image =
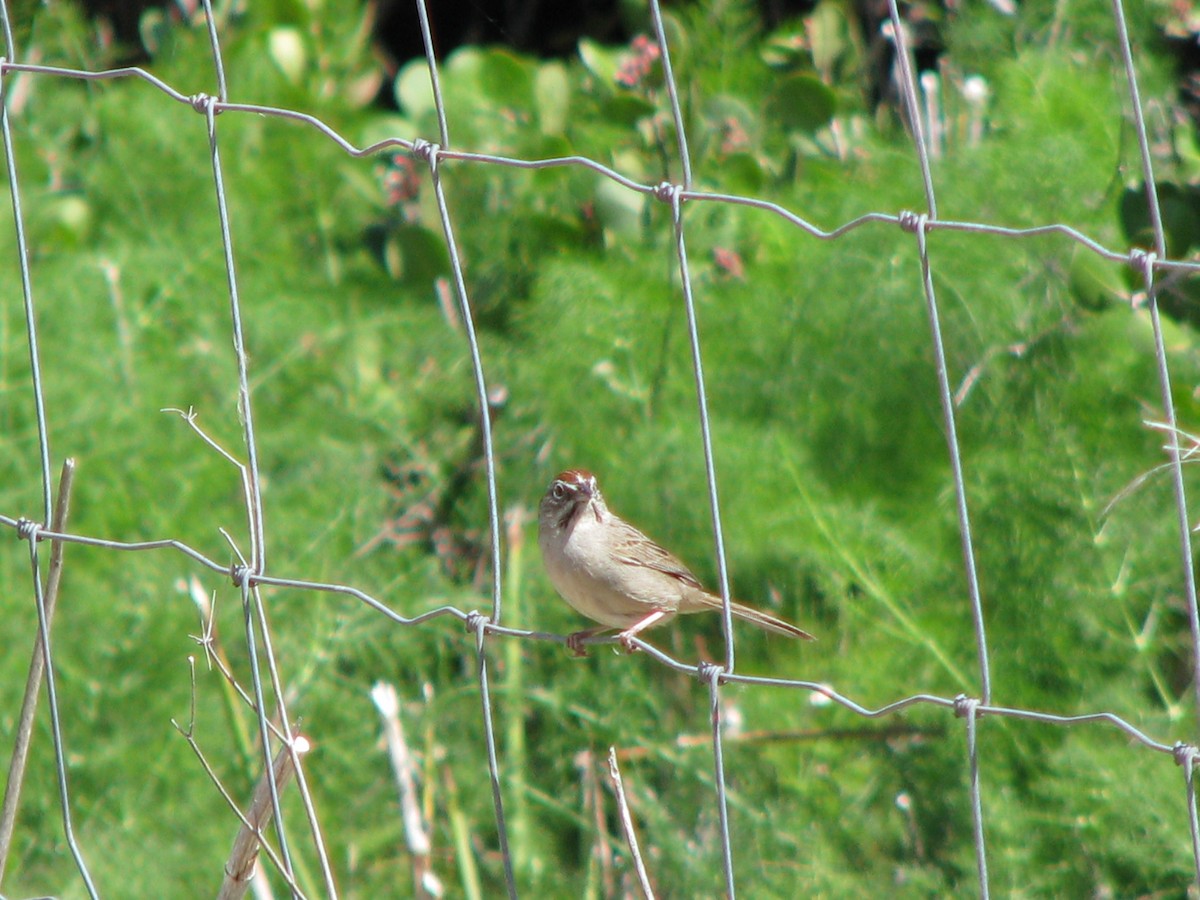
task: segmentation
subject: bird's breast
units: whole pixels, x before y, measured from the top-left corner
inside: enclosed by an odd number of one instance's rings
[[[539,542],[547,572],[556,590],[576,611],[593,620],[615,628],[629,627],[655,610],[675,611],[679,603],[679,594],[662,574],[617,560],[599,523],[593,517],[585,515],[578,518],[572,528],[539,534]]]

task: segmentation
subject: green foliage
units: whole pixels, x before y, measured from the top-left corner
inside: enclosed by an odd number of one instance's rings
[[[879,223],[824,242],[761,209],[689,200],[683,208],[733,591],[818,633],[804,648],[738,629],[740,671],[824,682],[869,707],[917,693],[978,695],[979,674],[915,240]],[[405,614],[488,607],[486,512],[472,376],[428,172],[392,149],[358,160],[303,123],[230,112],[217,119],[245,326],[271,574],[354,585]],[[1164,742],[1191,736],[1190,638],[1180,595],[1173,505],[1152,420],[1163,417],[1148,325],[1113,270],[1058,235],[1017,239],[936,230],[928,238],[972,515],[997,704],[1068,714],[1111,710]],[[13,125],[31,252],[52,455],[80,459],[72,531],[122,540],[176,537],[221,562],[248,545],[239,474],[166,409],[194,409],[200,428],[242,458],[225,274],[204,118],[133,79],[99,85],[38,76]],[[505,625],[563,633],[582,627],[541,574],[529,514],[555,470],[577,464],[598,472],[611,505],[680,553],[711,584],[716,576],[692,364],[668,208],[580,166],[521,169],[449,159],[439,163],[491,388],[502,511],[526,515],[504,531]],[[203,663],[191,593],[216,596],[218,633],[239,681],[248,681],[239,592],[172,551],[124,553],[69,546],[55,648],[77,834],[100,885],[134,897],[211,891],[237,824],[169,721],[187,722],[191,690],[187,654],[197,654],[197,738],[234,797],[245,803],[258,769],[251,718]],[[927,705],[873,721],[800,692],[730,685],[722,690],[736,878],[746,896],[936,896],[970,892],[976,875],[962,722]],[[471,636],[446,617],[403,629],[345,595],[265,590],[292,711],[317,745],[306,770],[344,897],[401,896],[412,870],[368,691],[380,679],[397,684],[433,827],[434,867],[453,896],[478,879],[486,897],[503,892]],[[706,690],[696,680],[605,649],[575,661],[554,644],[498,638],[488,642],[499,754],[518,884],[528,896],[601,896],[595,788],[608,746],[617,745],[647,864],[665,896],[711,896],[722,885]],[[923,208],[923,188],[906,135],[876,130],[861,99],[865,51],[841,3],[764,35],[748,3],[711,1],[677,12],[667,23],[698,186],[766,198],[827,229],[869,212]],[[934,176],[942,218],[1021,226],[1063,221],[1116,248],[1133,222],[1119,174],[1134,161],[1101,4],[1056,23],[1059,4],[1029,3],[1015,21],[986,10],[949,24],[948,60],[960,75],[986,74],[993,98],[984,139],[974,144],[956,117]],[[1062,728],[992,716],[979,721],[985,828],[995,891],[1032,896],[1179,894],[1192,873],[1181,776],[1169,757],[1134,747],[1104,724]],[[618,49],[583,42],[578,60],[545,63],[494,48],[461,48],[441,68],[451,148],[529,160],[585,155],[645,184],[680,177],[661,64],[644,42]],[[278,3],[222,22],[225,67],[234,99],[309,111],[360,145],[391,137],[441,141],[423,60],[397,73],[398,116],[365,109],[359,88],[370,67],[360,10]],[[41,517],[37,445],[18,274],[0,267],[6,305],[0,308],[0,513]],[[80,893],[62,844],[46,729],[38,737],[5,893]],[[0,702],[14,710],[34,627],[24,544],[0,555],[0,608],[14,651],[0,656]],[[214,90],[204,29],[155,24],[154,74],[186,94]],[[71,9],[42,10],[27,38],[49,64],[104,66]],[[1194,333],[1168,321],[1167,343],[1183,428],[1196,432]],[[649,635],[681,659],[721,658],[720,624],[702,616]],[[321,894],[312,852],[294,845],[307,894]],[[1149,54],[1138,59],[1168,103],[1162,63]]]

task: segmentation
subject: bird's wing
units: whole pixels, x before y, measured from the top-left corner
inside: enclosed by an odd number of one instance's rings
[[[626,530],[618,538],[613,547],[615,556],[623,562],[656,570],[677,579],[687,585],[703,591],[704,587],[683,562],[652,540],[630,526],[626,526]]]

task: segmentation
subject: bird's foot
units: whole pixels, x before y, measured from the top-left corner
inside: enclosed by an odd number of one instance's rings
[[[586,658],[588,654],[583,642],[595,633],[589,629],[569,634],[566,639],[566,646],[569,652],[576,658]]]
[[[620,646],[624,648],[630,654],[635,653],[640,649],[634,642],[636,632],[631,629],[618,634],[618,639]]]

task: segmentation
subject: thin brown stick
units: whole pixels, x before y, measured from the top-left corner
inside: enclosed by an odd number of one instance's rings
[[[731,743],[753,744],[843,740],[883,742],[900,739],[917,739],[942,737],[944,733],[941,728],[928,728],[899,723],[883,727],[841,728],[825,728],[794,730],[772,730],[768,729],[747,731],[725,737]],[[707,746],[711,741],[711,736],[683,734],[677,737],[675,743],[679,747],[692,747]]]
[[[208,777],[228,806],[246,828],[254,828],[249,820],[242,812],[203,753],[195,736],[196,722],[196,702],[195,657],[189,654],[188,660],[191,684],[191,695],[188,725],[185,729],[172,717],[171,724],[185,739]],[[285,871],[285,865],[269,843],[264,839],[261,844],[263,851],[281,873]],[[293,900],[307,900],[304,894],[300,892],[293,879],[288,879],[288,886],[292,889]]]
[[[625,839],[634,864],[640,887],[647,900],[654,900],[654,893],[643,861],[619,769],[615,747],[610,747],[608,755],[609,773],[612,780],[617,801],[619,815]]]
[[[400,717],[401,707],[395,686],[385,682],[377,682],[369,693],[380,714],[384,728],[384,736],[396,780],[406,842],[412,859],[415,898],[428,898],[441,896],[444,892],[441,882],[432,868],[430,856],[432,845],[424,820],[416,787],[418,779],[415,758],[408,746]]]
[[[294,758],[292,750],[284,744],[274,759],[271,773],[266,773],[256,787],[251,807],[236,837],[225,868],[225,877],[216,900],[237,900],[245,894],[254,871],[263,831],[272,816],[272,795],[270,778],[274,780],[275,792],[277,796],[294,774]],[[309,750],[308,739],[297,736],[294,743],[294,750],[297,757]]]
[[[40,687],[45,667],[42,644],[39,637],[35,637],[23,700],[9,768],[3,803],[0,807],[0,883],[2,883],[15,823],[32,734]],[[52,541],[49,567],[44,598],[46,626],[49,630],[56,605],[63,566],[64,541]],[[57,533],[64,533],[68,517],[75,467],[74,458],[68,458],[63,462],[56,505],[54,509],[51,530]]]
[[[580,774],[583,811],[584,815],[590,812],[595,835],[595,845],[592,852],[598,866],[602,895],[606,897],[616,896],[612,846],[614,841],[608,833],[603,792],[597,776],[597,760],[590,749],[585,749],[575,755],[574,764]],[[591,876],[589,871],[589,887],[591,884]]]

